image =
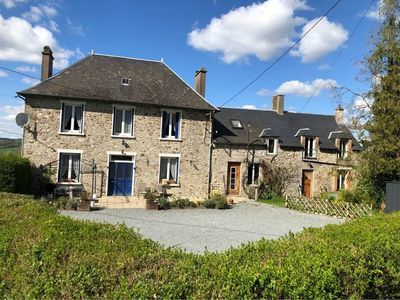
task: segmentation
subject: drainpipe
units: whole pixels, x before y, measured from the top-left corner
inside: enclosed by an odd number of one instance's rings
[[[213,113],[211,110],[209,114],[210,130],[210,136],[209,155],[209,159],[208,178],[208,190],[207,195],[209,199],[211,192],[212,173],[212,159],[213,141]]]

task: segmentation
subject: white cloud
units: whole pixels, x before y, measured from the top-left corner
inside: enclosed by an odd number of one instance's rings
[[[0,78],[3,77],[7,77],[8,75],[9,74],[1,70],[0,71]]]
[[[353,104],[354,109],[361,111],[368,112],[370,111],[370,108],[374,102],[372,98],[363,97],[359,96],[356,96]]]
[[[330,69],[330,66],[326,64],[322,64],[318,66],[318,70],[320,70],[325,71]]]
[[[300,57],[303,63],[315,61],[324,56],[330,52],[334,51],[344,43],[348,38],[348,31],[344,29],[341,24],[329,21],[325,16],[300,42],[296,50],[291,51],[291,55]],[[303,26],[302,33],[303,34],[309,30],[317,22],[319,17],[308,22]]]
[[[379,0],[376,5],[374,9],[368,11],[368,13],[366,15],[367,18],[377,21],[382,21],[383,19],[379,12],[381,8],[383,5],[383,0]]]
[[[197,28],[188,34],[188,44],[198,50],[209,51],[222,54],[222,60],[227,63],[232,63],[236,61],[246,61],[250,55],[254,55],[260,59],[265,60],[269,59],[275,55],[282,49],[292,44],[292,39],[296,34],[296,27],[307,22],[304,18],[294,16],[295,10],[310,10],[304,0],[269,0],[262,3],[255,3],[248,6],[244,6],[234,9],[218,18],[213,18],[209,24],[203,29]]]
[[[256,108],[256,106],[255,105],[247,104],[249,105],[244,105],[240,108],[244,109],[255,110]]]
[[[47,26],[51,31],[59,33],[61,32],[58,25],[55,21],[51,20],[47,23]]]
[[[21,129],[17,126],[15,122],[15,118],[17,114],[24,111],[24,104],[21,103],[20,105],[9,105],[1,106],[0,109],[0,128],[5,128],[3,129],[10,132],[14,132],[22,135]],[[18,136],[16,135],[10,135],[0,131],[0,135],[12,138],[18,138]]]
[[[301,96],[305,97],[309,97],[314,94],[314,95],[318,96],[321,92],[323,90],[338,86],[337,81],[330,79],[325,80],[323,79],[316,79],[311,82],[302,82],[297,80],[289,81],[285,82],[278,87],[276,91],[277,94],[289,94]]]
[[[37,22],[41,21],[43,17],[46,17],[51,18],[56,16],[58,12],[57,11],[54,7],[49,6],[45,5],[40,5],[38,6],[31,6],[29,11],[26,12],[22,14],[22,17],[27,20],[31,22]]]
[[[26,77],[25,77],[21,79],[23,80],[22,81],[27,84],[32,86],[37,84],[41,81],[40,80],[32,78]]]
[[[8,9],[16,7],[18,4],[27,2],[27,0],[0,0],[1,5],[2,4]]]
[[[41,64],[41,53],[44,45],[50,46],[53,51],[54,61],[55,68],[64,68],[69,64],[68,60],[74,55],[74,51],[61,47],[53,35],[51,31],[39,25],[33,26],[26,20],[17,17],[3,18],[0,14],[0,60],[13,61],[35,64]]]
[[[267,96],[271,95],[271,91],[265,88],[263,88],[261,89],[257,91],[256,90],[256,95],[263,97],[263,96]]]
[[[80,36],[85,36],[85,31],[83,27],[83,26],[75,24],[68,18],[66,19],[69,30],[73,33]]]
[[[28,72],[33,73],[37,72],[37,69],[35,67],[25,66],[20,66],[16,68],[16,71],[26,73]]]

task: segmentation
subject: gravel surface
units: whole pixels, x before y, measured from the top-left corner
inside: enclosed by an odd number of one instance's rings
[[[156,211],[147,211],[143,209],[105,209],[88,212],[72,211],[62,211],[62,215],[69,216],[73,218],[114,224],[123,223],[137,230],[142,236],[149,238],[169,247],[179,247],[194,253],[202,253],[206,250],[211,252],[222,251],[232,247],[237,247],[246,242],[258,240],[262,238],[271,239],[276,239],[290,232],[298,232],[307,227],[322,227],[327,224],[338,224],[342,221],[333,217],[318,215],[307,214],[266,204],[254,202],[249,202],[234,205],[232,209],[225,210],[209,209],[175,209]]]

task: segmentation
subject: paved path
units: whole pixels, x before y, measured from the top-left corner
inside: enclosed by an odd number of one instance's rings
[[[180,247],[194,253],[203,253],[206,249],[211,252],[222,251],[231,247],[236,247],[246,242],[258,240],[262,238],[271,239],[276,239],[288,233],[301,231],[305,227],[321,227],[327,224],[338,224],[342,221],[332,217],[307,214],[283,208],[255,202],[235,204],[234,208],[226,210],[208,209],[174,209],[159,211],[147,211],[143,209],[107,209],[89,212],[63,211],[61,214],[75,218],[115,224],[124,223],[128,226],[134,228],[143,236],[159,242],[165,246]]]

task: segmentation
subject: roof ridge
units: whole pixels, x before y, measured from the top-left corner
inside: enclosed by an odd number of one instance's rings
[[[251,109],[232,107],[218,107],[217,105],[217,108],[221,110],[228,109],[240,110],[248,112],[248,111],[267,112],[274,112],[274,110],[270,109]],[[330,117],[334,117],[334,115],[330,115],[311,113],[305,113],[289,111],[285,111],[285,115],[289,114],[294,115],[310,115],[315,116]]]
[[[115,58],[119,58],[133,60],[145,61],[150,62],[163,63],[163,61],[162,60],[158,60],[148,59],[138,58],[132,57],[122,56],[107,54],[98,53],[94,53],[90,55],[97,56],[101,56]]]

